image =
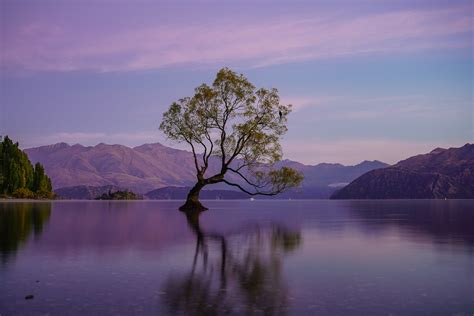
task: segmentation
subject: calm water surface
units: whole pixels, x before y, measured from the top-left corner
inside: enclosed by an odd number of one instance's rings
[[[142,314],[165,315],[218,315],[223,314],[246,315],[474,315],[474,201],[209,201],[205,203],[211,209],[198,216],[186,216],[176,210],[180,203],[172,201],[92,202],[0,202],[0,315],[123,315]],[[24,299],[28,295],[34,295],[33,299]]]

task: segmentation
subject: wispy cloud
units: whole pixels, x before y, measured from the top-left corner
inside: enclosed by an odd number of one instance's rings
[[[95,71],[122,71],[154,69],[178,64],[239,64],[253,67],[351,55],[410,52],[421,50],[471,46],[471,41],[459,35],[473,34],[472,16],[467,8],[401,11],[349,16],[326,12],[324,16],[315,14],[299,16],[280,16],[270,20],[254,20],[230,22],[221,20],[204,24],[189,25],[161,24],[141,26],[117,33],[113,32],[81,33],[81,29],[44,21],[34,22],[15,29],[9,29],[3,39],[2,60],[3,67],[43,70],[64,71],[89,69]]]
[[[306,108],[312,108],[320,106],[327,106],[333,103],[333,102],[342,99],[338,96],[283,96],[280,101],[280,103],[285,104],[291,104],[293,112],[297,112],[302,110]]]
[[[293,104],[293,112],[299,112],[305,110],[313,110],[316,108],[319,113],[325,113],[321,119],[330,119],[334,118],[341,119],[372,119],[384,117],[404,116],[419,117],[426,118],[435,116],[444,116],[453,114],[449,107],[445,110],[439,108],[438,103],[443,102],[447,104],[454,104],[458,105],[465,101],[454,98],[434,98],[433,96],[417,95],[389,96],[381,96],[333,95],[315,95],[311,96],[305,95],[299,96],[286,96],[282,97],[281,102],[285,104]]]

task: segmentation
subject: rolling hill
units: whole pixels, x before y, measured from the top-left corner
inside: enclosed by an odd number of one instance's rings
[[[57,189],[65,187],[82,186],[98,187],[111,185],[127,189],[143,194],[158,188],[170,187],[186,187],[194,184],[195,178],[193,159],[190,152],[171,148],[158,143],[146,144],[132,148],[121,145],[110,145],[101,143],[95,146],[69,145],[65,143],[56,144],[27,149],[25,151],[32,162],[41,162],[52,179],[53,188]],[[290,160],[284,160],[278,164],[288,166],[303,172],[305,178],[300,188],[291,192],[285,193],[281,198],[327,198],[338,188],[348,183],[368,171],[378,168],[386,167],[388,165],[378,161],[365,161],[354,166],[324,163],[315,165],[306,165]],[[211,189],[230,189],[224,185],[214,185]],[[217,171],[217,164],[210,167],[209,173]]]
[[[468,198],[474,198],[474,144],[467,144],[459,148],[451,148],[447,149],[437,148],[429,153],[411,157],[392,166],[367,172],[343,188],[333,194],[331,198],[336,199],[434,199],[455,198],[459,199]]]

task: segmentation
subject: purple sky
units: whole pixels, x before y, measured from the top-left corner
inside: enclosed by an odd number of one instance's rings
[[[356,163],[365,159],[378,159],[391,163],[416,153],[426,152],[435,147],[457,146],[473,140],[473,1],[386,1],[275,1],[228,2],[218,1],[187,2],[183,1],[4,1],[0,1],[1,23],[0,134],[8,134],[27,147],[62,141],[92,145],[102,142],[130,145],[159,141],[169,145],[157,129],[163,111],[176,99],[192,94],[194,87],[203,82],[210,82],[218,69],[227,66],[243,73],[258,86],[278,88],[284,101],[295,105],[295,111],[290,117],[289,132],[283,141],[285,157],[307,163],[328,162]]]

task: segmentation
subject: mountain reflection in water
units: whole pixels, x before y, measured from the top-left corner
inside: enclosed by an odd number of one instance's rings
[[[381,201],[257,201],[206,201],[211,209],[199,215],[187,217],[177,210],[182,201],[65,201],[43,202],[0,202],[0,314],[5,315],[61,315],[70,314],[101,315],[134,314],[173,315],[261,314],[270,315],[471,315],[474,311],[474,201],[463,200],[451,201],[403,200]],[[30,293],[35,299],[24,300]]]
[[[347,201],[348,205],[349,215],[354,219],[360,221],[359,226],[362,231],[373,234],[379,234],[385,231],[396,229],[402,231],[405,238],[416,241],[422,241],[429,242],[441,247],[446,246],[461,246],[474,247],[474,201],[464,200],[448,200],[444,201],[436,200],[394,200],[392,201]]]

